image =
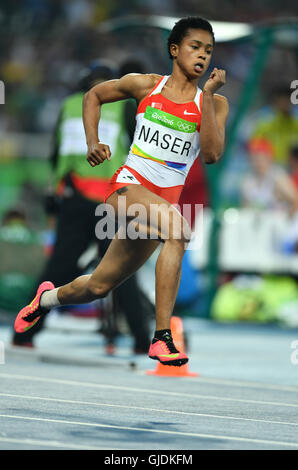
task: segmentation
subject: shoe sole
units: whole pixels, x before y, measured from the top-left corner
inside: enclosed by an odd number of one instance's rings
[[[158,360],[161,364],[165,365],[174,366],[181,366],[187,363],[189,359],[187,358],[177,359],[169,361],[162,361],[157,357],[159,356],[150,356],[148,357],[154,360]]]

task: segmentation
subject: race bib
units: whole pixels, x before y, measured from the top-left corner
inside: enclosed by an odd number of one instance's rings
[[[147,105],[141,124],[137,130],[132,149],[132,153],[166,164],[176,163],[177,164],[186,165],[192,150],[192,146],[194,141],[197,127],[197,123],[188,121]]]

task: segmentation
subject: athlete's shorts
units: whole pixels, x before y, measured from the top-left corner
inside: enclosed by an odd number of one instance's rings
[[[130,184],[139,184],[145,187],[149,190],[167,201],[171,204],[178,204],[179,199],[183,188],[183,185],[174,186],[170,187],[160,187],[155,185],[149,181],[141,175],[135,170],[126,165],[123,165],[117,170],[113,176],[110,181],[109,187],[104,199],[105,203],[109,196],[119,189],[129,185]]]

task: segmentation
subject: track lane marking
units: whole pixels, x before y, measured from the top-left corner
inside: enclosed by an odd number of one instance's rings
[[[0,393],[0,396],[6,397],[21,398],[33,400],[48,401],[80,405],[84,405],[101,407],[122,408],[144,411],[153,412],[173,414],[191,416],[208,417],[218,419],[238,420],[243,421],[261,422],[262,423],[294,426],[298,426],[298,423],[286,422],[252,418],[248,418],[229,416],[200,413],[187,412],[183,411],[173,410],[160,409],[136,406],[114,404],[93,402],[74,400],[69,400],[57,398],[43,397],[39,397],[35,396],[14,394],[4,393]]]
[[[118,450],[114,448],[107,448],[90,446],[76,445],[68,442],[64,443],[59,442],[55,441],[37,440],[33,439],[21,439],[2,437],[0,435],[0,442],[14,443],[18,444],[39,446],[48,447],[65,448],[69,449],[94,450]]]
[[[288,407],[298,408],[298,404],[257,400],[252,400],[236,398],[217,396],[198,394],[188,394],[180,392],[167,391],[148,389],[105,384],[101,384],[86,382],[73,381],[61,379],[48,378],[13,374],[4,374],[0,374],[0,377],[10,378],[20,380],[35,381],[68,385],[85,387],[90,388],[96,388],[116,390],[138,393],[145,393],[150,394],[172,396],[201,399],[213,400],[244,403],[251,404]]]
[[[298,386],[268,384],[259,382],[255,382],[251,381],[252,382],[244,381],[223,379],[219,378],[207,377],[200,377],[196,378],[192,378],[192,382],[194,381],[208,384],[212,384],[227,385],[235,387],[243,387],[260,389],[267,390],[279,391],[284,392],[289,392],[298,393]]]
[[[241,437],[198,433],[193,433],[177,431],[161,430],[144,428],[124,426],[110,425],[98,423],[91,423],[76,421],[62,420],[41,418],[22,416],[0,414],[0,417],[14,419],[26,420],[35,421],[56,423],[73,425],[77,426],[96,427],[100,428],[121,430],[130,431],[146,432],[191,437],[198,438],[204,438],[218,440],[246,442],[249,442],[257,444],[264,444],[276,446],[282,446],[298,448],[298,443],[278,441],[265,440]]]

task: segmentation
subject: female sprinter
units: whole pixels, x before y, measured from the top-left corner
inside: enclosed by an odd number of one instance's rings
[[[202,90],[198,87],[198,81],[208,69],[214,46],[214,34],[208,21],[195,17],[181,19],[176,23],[168,39],[168,50],[173,63],[171,76],[162,76],[154,74],[128,74],[119,79],[101,83],[95,86],[83,97],[83,119],[88,149],[87,160],[92,167],[101,164],[109,164],[111,153],[110,148],[98,139],[98,127],[101,104],[134,97],[138,104],[135,134],[126,163],[115,174],[111,181],[106,201],[119,217],[119,197],[124,203],[128,223],[133,218],[127,214],[134,203],[143,208],[143,219],[138,219],[139,237],[128,237],[125,226],[121,225],[108,250],[92,275],[84,275],[61,287],[56,287],[48,280],[41,284],[33,301],[19,312],[15,322],[15,330],[22,333],[30,328],[54,306],[86,303],[105,296],[142,266],[162,241],[162,246],[156,264],[156,330],[149,351],[150,358],[159,360],[162,364],[180,366],[188,362],[188,357],[177,350],[173,342],[170,327],[170,321],[179,285],[182,260],[190,234],[190,230],[180,212],[172,207],[177,203],[188,172],[198,155],[208,164],[217,162],[224,150],[225,126],[228,114],[228,104],[226,98],[215,93],[225,82],[225,71],[214,68]]]

